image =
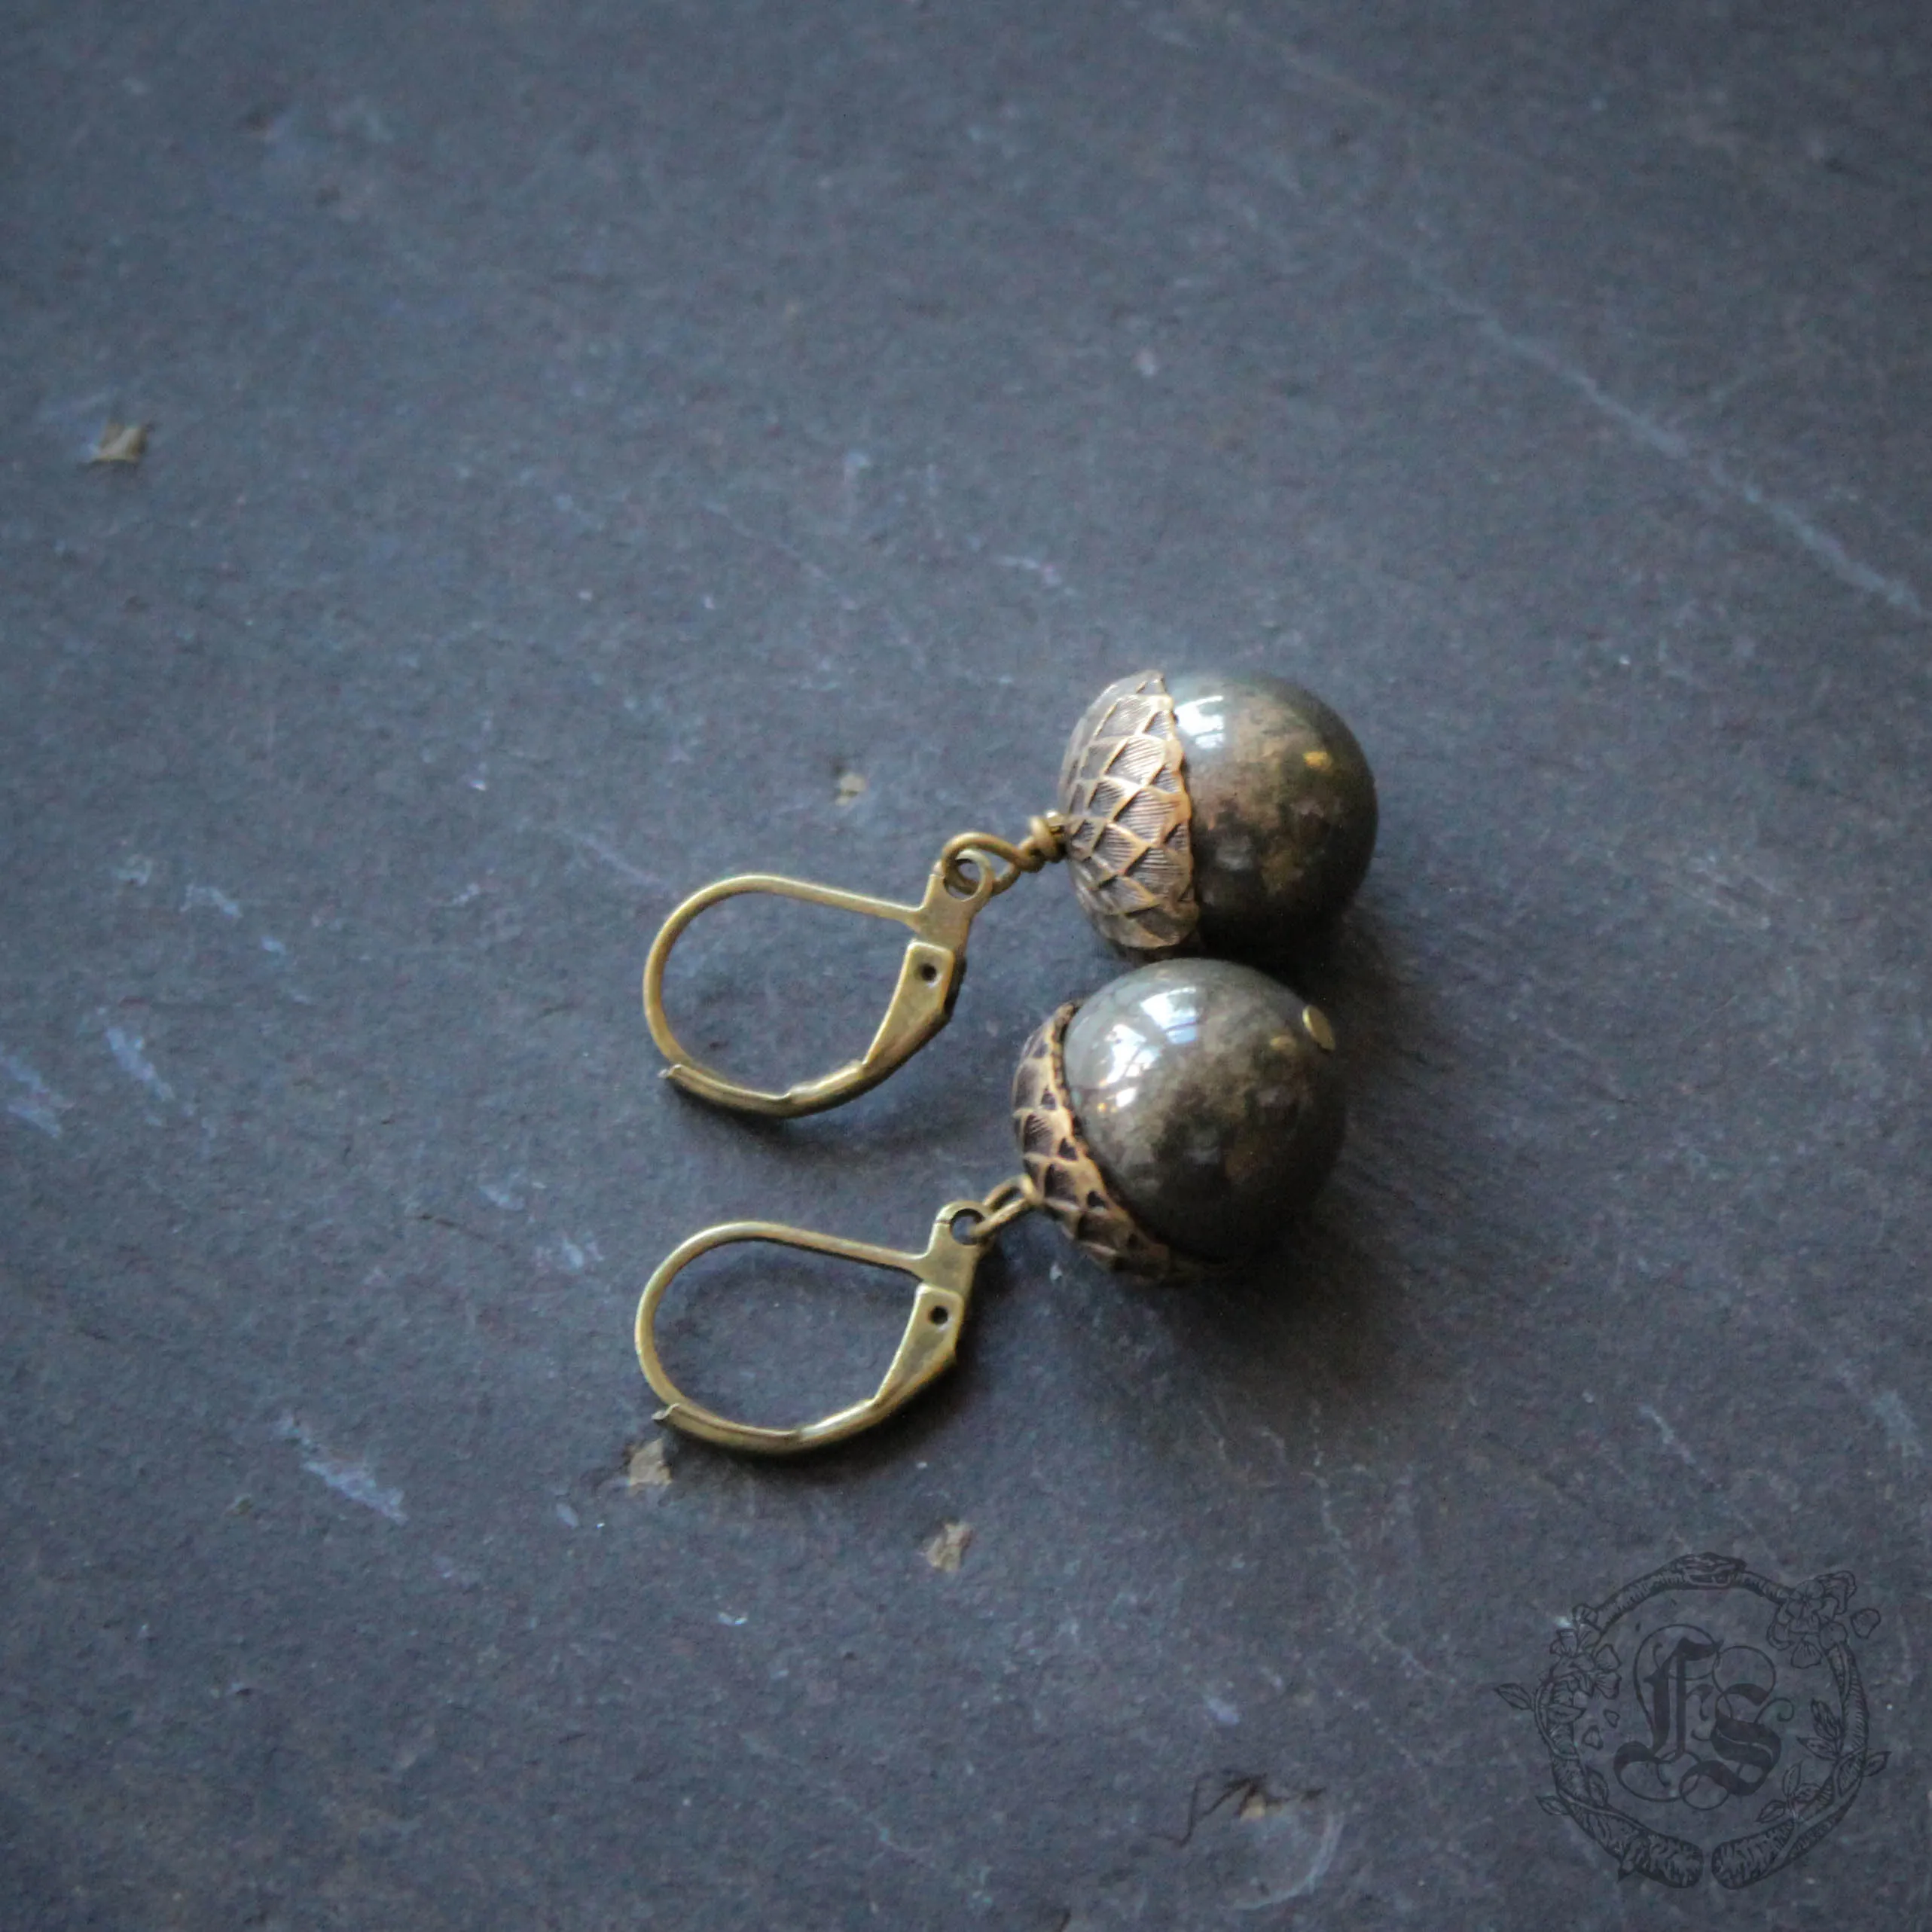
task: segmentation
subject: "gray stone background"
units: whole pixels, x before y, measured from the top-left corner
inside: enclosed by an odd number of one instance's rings
[[[0,6],[1,1372],[0,1876],[8,1928],[507,1928],[1924,1927],[1932,1921],[1927,1830],[1927,1068],[1930,17],[1921,6],[604,0],[409,5],[10,0]],[[1037,1225],[1015,1228],[978,1296],[960,1372],[899,1425],[810,1466],[770,1469],[673,1443],[658,1483],[628,1323],[642,1279],[685,1232],[746,1213],[912,1245],[939,1202],[1011,1172],[1005,1088],[1035,1020],[1113,970],[1052,874],[988,911],[954,1027],[890,1086],[839,1115],[767,1129],[706,1113],[657,1081],[636,981],[655,922],[703,880],[759,866],[911,896],[949,832],[1024,829],[1091,693],[1148,663],[1267,667],[1315,685],[1351,719],[1381,777],[1383,842],[1346,932],[1305,973],[1349,1057],[1353,1134],[1323,1206],[1277,1276],[1206,1297],[1123,1290]],[[1709,1549],[1789,1582],[1842,1567],[1885,1620],[1860,1652],[1886,1766],[1832,1838],[1747,1893],[1631,1879],[1561,1818],[1534,1730],[1491,1686],[1539,1677],[1557,1619],[1678,1554]],[[808,1073],[863,1042],[895,950],[884,929],[770,908],[719,917],[673,987],[707,1051]],[[778,1265],[714,1269],[667,1330],[694,1387],[774,1420],[862,1390],[898,1329],[897,1287]],[[84,463],[107,419],[153,425],[138,467]],[[948,1522],[972,1531],[956,1573],[923,1553]]]

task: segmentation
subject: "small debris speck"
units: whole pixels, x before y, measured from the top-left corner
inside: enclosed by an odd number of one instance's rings
[[[673,1480],[661,1436],[631,1445],[626,1462],[626,1488],[630,1494],[667,1488]]]
[[[104,425],[87,459],[90,464],[119,464],[131,465],[139,464],[145,453],[151,426],[144,423],[123,423],[109,420]]]
[[[1134,359],[1134,366],[1142,377],[1151,379],[1158,374],[1161,366],[1158,357],[1152,349],[1143,346],[1137,352]]]
[[[862,774],[849,768],[841,768],[836,773],[833,797],[835,804],[841,808],[850,807],[868,790],[868,781]]]
[[[961,1521],[947,1521],[922,1546],[922,1552],[929,1564],[936,1570],[948,1573],[957,1573],[974,1534],[972,1525]]]

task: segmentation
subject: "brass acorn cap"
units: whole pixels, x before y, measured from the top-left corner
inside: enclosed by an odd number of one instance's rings
[[[1184,1280],[1202,1272],[1201,1265],[1142,1228],[1113,1192],[1085,1142],[1067,1100],[1061,1046],[1064,1030],[1079,1003],[1068,1003],[1041,1024],[1026,1043],[1015,1073],[1012,1091],[1015,1128],[1025,1171],[1045,1210],[1081,1250],[1106,1268],[1155,1282]]]
[[[1125,950],[1152,957],[1174,951],[1191,942],[1199,920],[1190,832],[1192,807],[1183,768],[1183,746],[1165,679],[1149,670],[1111,683],[1088,709],[1072,735],[1062,768],[1059,794],[1070,870],[1079,902],[1106,939]]]

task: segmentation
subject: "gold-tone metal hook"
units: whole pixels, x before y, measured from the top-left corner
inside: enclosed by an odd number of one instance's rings
[[[687,1238],[661,1264],[642,1291],[636,1317],[635,1343],[642,1372],[665,1406],[655,1417],[658,1422],[727,1448],[772,1455],[790,1454],[841,1440],[870,1428],[895,1412],[949,1366],[955,1356],[979,1259],[997,1228],[1039,1203],[1030,1183],[1021,1177],[1002,1184],[981,1201],[952,1201],[939,1211],[924,1250],[899,1251],[774,1222],[745,1220],[716,1225]],[[675,1277],[689,1263],[714,1249],[738,1242],[762,1242],[821,1253],[909,1274],[918,1284],[902,1339],[881,1382],[871,1396],[814,1422],[789,1429],[744,1424],[725,1417],[685,1396],[671,1380],[657,1349],[655,1330],[658,1309]]]
[[[1033,819],[1027,838],[1017,844],[987,834],[962,833],[948,841],[929,875],[922,899],[913,905],[773,874],[746,874],[717,881],[687,898],[667,919],[649,950],[643,976],[643,1004],[652,1037],[669,1062],[664,1075],[686,1091],[722,1106],[776,1118],[796,1117],[829,1108],[870,1090],[910,1058],[948,1022],[963,975],[967,937],[977,912],[1021,875],[1063,856],[1061,823],[1057,813]],[[678,1039],[664,1007],[663,979],[671,950],[697,914],[727,899],[752,893],[785,897],[900,923],[911,932],[892,997],[874,1038],[862,1057],[826,1075],[776,1092],[752,1088],[702,1064]]]

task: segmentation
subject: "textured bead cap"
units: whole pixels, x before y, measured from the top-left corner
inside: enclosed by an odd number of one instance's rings
[[[1060,807],[1067,822],[1067,850],[1077,898],[1104,936],[1117,947],[1146,955],[1173,951],[1192,941],[1199,920],[1189,829],[1192,813],[1172,700],[1161,673],[1149,671],[1117,681],[1104,690],[1082,717],[1070,742],[1060,780]]]
[[[1039,1194],[1043,1207],[1083,1252],[1107,1268],[1155,1281],[1180,1280],[1201,1272],[1199,1265],[1142,1229],[1115,1198],[1082,1136],[1067,1097],[1061,1047],[1065,1026],[1077,1007],[1070,1003],[1060,1008],[1033,1032],[1022,1053],[1012,1085],[1015,1128],[1026,1174]]]

